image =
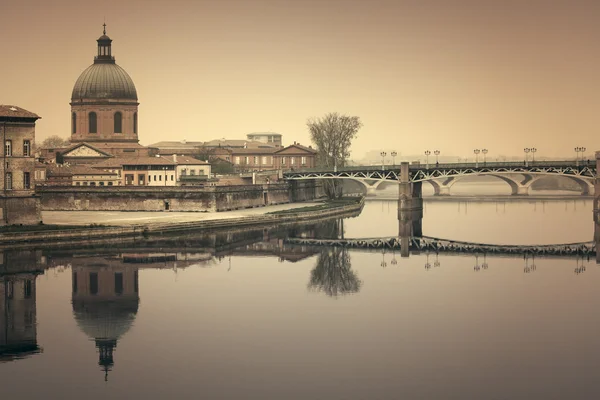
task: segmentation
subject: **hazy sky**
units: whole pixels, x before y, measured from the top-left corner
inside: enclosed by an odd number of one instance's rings
[[[574,155],[574,146],[585,146],[590,150],[600,150],[600,0],[354,0],[242,0],[0,1],[0,80],[0,104],[15,104],[43,116],[36,127],[39,140],[54,134],[68,138],[70,130],[70,95],[78,75],[92,63],[105,16],[117,63],[129,73],[137,88],[140,104],[139,134],[142,145],[164,140],[209,140],[217,138],[245,138],[246,132],[271,131],[283,133],[285,145],[295,140],[308,145],[307,119],[333,111],[360,116],[364,124],[352,150],[357,159],[370,150],[395,150],[404,155],[439,149],[443,154],[472,155],[473,148],[489,148],[489,155],[521,155],[524,147],[537,147],[539,156]]]

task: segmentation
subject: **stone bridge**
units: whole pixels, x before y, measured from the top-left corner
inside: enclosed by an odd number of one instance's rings
[[[406,167],[408,174],[404,182],[417,183],[427,182],[433,186],[435,195],[449,195],[451,187],[462,178],[470,176],[492,176],[507,183],[511,187],[511,195],[528,195],[532,184],[539,179],[549,176],[556,176],[573,181],[579,186],[582,195],[589,195],[594,193],[594,186],[597,169],[596,162],[587,161],[555,161],[513,162],[461,163],[437,164],[433,165],[413,163],[414,164],[402,163],[398,166],[387,166],[373,167],[358,166],[329,169],[306,169],[287,172],[283,176],[289,180],[338,178],[358,181],[365,186],[367,194],[374,194],[380,185],[386,182],[401,182],[401,169]]]

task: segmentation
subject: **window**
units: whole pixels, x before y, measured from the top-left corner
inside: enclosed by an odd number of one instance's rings
[[[5,140],[5,156],[12,156],[12,140]]]
[[[133,116],[133,133],[136,134],[137,134],[138,128],[138,120],[137,111]]]
[[[77,119],[76,114],[74,111],[72,114],[72,133],[75,134],[77,130],[76,127]]]
[[[108,182],[108,186],[113,186],[113,182]]]
[[[183,176],[186,176],[187,172],[186,168],[185,170],[184,168],[181,172],[182,177]]]
[[[247,155],[244,159],[244,163],[247,164],[249,163],[249,158]]]
[[[105,182],[101,181],[99,183],[100,186],[105,186]]]
[[[267,165],[268,163],[268,157],[264,156],[262,158],[262,163],[263,165]]]
[[[116,112],[114,115],[114,133],[122,133],[122,113],[120,112]]]
[[[295,165],[295,161],[296,157],[290,157],[291,165]]]
[[[259,163],[258,159],[260,158],[256,156],[255,157],[254,155],[253,160],[254,165],[257,165]]]
[[[302,156],[304,157],[301,157],[301,163],[303,166],[306,165],[306,157]]]
[[[24,283],[24,297],[27,298],[31,298],[32,294],[32,281],[30,280],[26,280]]]
[[[193,169],[190,170],[190,175],[193,176],[194,176],[196,171]]]
[[[286,157],[282,157],[282,162],[281,163],[282,165],[286,165]]]
[[[23,143],[23,156],[27,157],[31,156],[31,144],[30,140],[24,140]]]
[[[162,176],[161,175],[157,176],[159,177],[159,181],[162,181]]]
[[[97,116],[95,112],[90,112],[88,115],[88,121],[89,129],[89,133],[97,133]]]
[[[89,274],[90,292],[90,294],[95,295],[98,293],[98,273],[94,272],[93,272]]]
[[[123,292],[123,273],[119,272],[114,273],[114,277],[115,293],[120,296]]]
[[[239,165],[240,163],[240,158],[241,157],[237,156],[235,158],[235,164]]]
[[[12,172],[7,172],[5,176],[5,189],[8,190],[12,190],[13,186],[12,177]]]
[[[31,187],[31,185],[30,172],[24,172],[23,175],[23,188],[26,189],[30,189]]]
[[[170,175],[171,181],[174,181],[174,175],[172,174]]]

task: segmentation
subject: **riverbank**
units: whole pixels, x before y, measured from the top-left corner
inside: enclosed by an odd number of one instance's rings
[[[364,199],[352,199],[341,202],[320,202],[298,203],[219,213],[169,213],[85,212],[45,212],[44,219],[53,227],[41,226],[39,230],[32,230],[32,227],[24,227],[19,232],[18,227],[5,231],[0,231],[0,248],[6,248],[15,244],[53,243],[53,244],[85,242],[126,237],[145,237],[177,232],[212,230],[235,227],[270,225],[291,222],[312,220],[361,211],[364,204]]]

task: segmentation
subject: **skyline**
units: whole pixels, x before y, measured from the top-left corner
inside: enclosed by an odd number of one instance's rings
[[[310,143],[306,120],[332,111],[359,116],[364,124],[352,148],[352,159],[360,159],[370,150],[395,150],[403,154],[422,154],[425,149],[440,149],[442,154],[473,157],[472,148],[489,148],[489,157],[521,155],[524,147],[537,147],[536,157],[574,156],[573,146],[584,146],[591,152],[600,149],[600,141],[596,136],[600,90],[594,67],[600,59],[595,41],[599,34],[600,3],[592,1],[451,1],[325,1],[174,1],[132,1],[125,4],[109,0],[99,14],[96,5],[67,1],[50,4],[27,1],[16,3],[5,11],[0,32],[13,40],[5,42],[8,62],[0,63],[0,74],[5,78],[0,103],[20,106],[43,117],[37,124],[38,142],[51,135],[70,137],[70,93],[79,74],[92,63],[105,16],[116,62],[128,72],[136,86],[140,102],[139,141],[146,145],[164,140],[206,141],[223,137],[238,140],[255,131],[272,131],[284,134],[284,143]]]

